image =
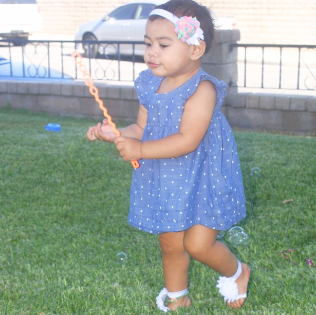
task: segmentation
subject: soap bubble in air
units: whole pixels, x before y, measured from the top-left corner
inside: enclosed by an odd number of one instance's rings
[[[235,226],[228,230],[226,234],[226,238],[228,242],[234,245],[246,245],[249,237],[247,233],[244,230],[244,229],[238,226]]]
[[[254,177],[260,177],[261,175],[261,169],[258,167],[255,167],[251,168],[251,170],[250,175]]]
[[[119,252],[116,256],[117,261],[121,263],[125,263],[126,262],[128,257],[126,253],[122,252]]]
[[[225,235],[226,231],[219,231],[219,233],[218,233],[216,238],[218,239],[222,239]]]

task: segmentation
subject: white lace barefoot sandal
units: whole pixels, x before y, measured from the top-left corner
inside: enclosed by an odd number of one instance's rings
[[[231,277],[219,277],[218,283],[216,287],[219,288],[219,293],[224,297],[224,301],[227,302],[231,303],[240,299],[246,298],[247,297],[247,293],[246,293],[239,295],[238,292],[238,287],[235,281],[241,275],[242,271],[242,267],[240,261],[238,261],[238,265],[237,272]]]
[[[167,292],[169,291],[165,288],[163,288],[159,294],[156,299],[156,304],[159,309],[160,310],[166,313],[167,312],[172,310],[165,305],[171,303],[176,303],[179,299],[188,295],[189,295],[189,293],[188,289],[176,292]]]

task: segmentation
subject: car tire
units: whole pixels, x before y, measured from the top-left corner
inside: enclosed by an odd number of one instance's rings
[[[85,43],[81,46],[83,46],[84,54],[85,57],[92,58],[96,58],[98,54],[98,52],[99,46],[96,44],[91,44]],[[87,34],[83,36],[83,40],[86,41],[97,41],[97,38],[92,34]]]
[[[24,46],[26,41],[28,40],[28,36],[22,36],[24,37],[19,37],[11,38],[13,46]]]

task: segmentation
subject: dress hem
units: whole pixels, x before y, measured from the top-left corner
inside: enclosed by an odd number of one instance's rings
[[[182,228],[171,229],[173,228],[171,226],[170,229],[160,231],[148,228],[146,226],[142,226],[134,224],[133,223],[128,221],[128,224],[133,227],[141,231],[148,232],[148,233],[158,235],[163,233],[174,232],[180,232],[185,231],[196,225],[201,225],[211,229],[219,231],[223,231],[227,230],[242,220],[247,216],[245,215],[241,217],[236,221],[231,222],[228,224],[219,228],[220,227],[213,227],[208,224],[206,224],[202,222],[196,222],[189,224],[188,225]]]

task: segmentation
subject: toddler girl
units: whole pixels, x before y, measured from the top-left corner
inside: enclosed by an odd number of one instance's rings
[[[128,221],[134,227],[150,233],[159,234],[165,286],[156,299],[157,305],[161,311],[175,310],[180,306],[187,307],[191,305],[188,289],[188,272],[190,257],[194,258],[223,275],[219,280],[217,286],[227,305],[233,308],[240,308],[245,301],[250,272],[250,268],[245,264],[240,263],[224,244],[216,240],[217,232],[227,229],[245,217],[245,201],[240,166],[236,146],[231,128],[220,109],[226,93],[226,84],[209,75],[201,69],[201,57],[209,50],[214,34],[213,22],[208,9],[190,0],[172,0],[162,5],[158,6],[151,12],[146,25],[145,40],[146,48],[144,59],[149,69],[142,72],[135,83],[140,103],[137,123],[120,130],[121,136],[117,137],[105,119],[102,124],[88,128],[87,136],[90,141],[98,140],[110,142],[114,142],[119,153],[125,161],[138,160],[141,168],[134,169],[130,193],[130,209]]]

